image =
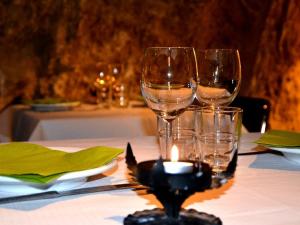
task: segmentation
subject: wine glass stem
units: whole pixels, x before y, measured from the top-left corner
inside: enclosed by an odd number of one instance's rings
[[[171,155],[172,139],[172,121],[167,121],[166,124],[166,143],[165,141],[166,145],[166,157],[167,159],[171,159]]]

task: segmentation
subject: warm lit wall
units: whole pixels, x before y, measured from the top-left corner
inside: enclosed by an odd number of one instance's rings
[[[34,1],[6,0],[0,2],[0,69],[5,79],[5,98],[1,105],[4,106],[19,99],[49,96],[59,96],[87,101],[92,98],[90,89],[91,81],[90,67],[95,66],[97,62],[104,61],[123,62],[126,66],[126,76],[136,85],[132,85],[134,94],[139,92],[138,83],[140,72],[140,61],[145,47],[152,46],[193,46],[197,48],[239,48],[241,55],[243,74],[241,94],[269,98],[272,102],[274,110],[271,117],[271,126],[290,129],[300,130],[300,123],[294,119],[299,105],[300,94],[293,92],[294,87],[299,87],[299,81],[295,80],[295,75],[299,70],[296,61],[300,54],[290,46],[299,43],[299,29],[297,29],[300,13],[297,1],[279,0],[254,1],[250,0],[126,0],[56,0]],[[265,92],[263,87],[272,90],[273,95]],[[286,114],[282,115],[282,106]],[[270,74],[274,79],[267,78]],[[279,82],[281,76],[284,82]],[[288,105],[282,104],[288,101]]]
[[[266,98],[270,100],[272,104],[272,108],[270,122],[273,129],[278,129],[295,130],[300,131],[300,75],[300,1],[291,1],[279,0],[273,2],[268,14],[265,24],[264,30],[262,34],[255,63],[250,85],[247,94]]]

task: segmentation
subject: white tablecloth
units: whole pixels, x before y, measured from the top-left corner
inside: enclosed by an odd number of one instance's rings
[[[224,225],[300,225],[300,164],[293,163],[280,156],[268,154],[249,156],[239,156],[238,167],[234,179],[219,189],[209,190],[203,193],[198,193],[189,198],[184,204],[184,208],[192,208],[216,215],[222,219]],[[122,224],[123,219],[129,214],[139,210],[150,209],[160,206],[159,202],[151,195],[140,195],[130,190],[115,191],[75,196],[70,196],[57,199],[32,201],[28,202],[0,205],[0,225],[48,225],[52,224],[77,225],[115,225]],[[96,145],[105,145],[125,148],[127,141],[130,141],[138,161],[156,158],[158,148],[154,137],[139,137],[137,138],[122,138],[64,141],[57,141],[39,142],[44,145],[51,146],[85,147]],[[118,162],[118,168],[109,172],[103,177],[85,184],[85,186],[99,185],[123,182],[126,178],[126,168],[124,158]],[[256,146],[252,141],[256,139],[259,134],[245,134],[242,139],[241,151],[249,151]],[[2,197],[8,193],[0,193]]]
[[[155,135],[156,131],[156,114],[147,108],[122,108],[100,109],[92,109],[96,106],[83,106],[72,111],[50,112],[37,112],[26,109],[20,110],[15,112],[13,134],[14,140],[21,141],[56,140],[71,139],[94,138],[119,137],[127,137],[148,136]]]

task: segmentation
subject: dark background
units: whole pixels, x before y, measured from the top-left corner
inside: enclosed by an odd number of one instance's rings
[[[89,90],[91,79],[90,68],[100,61],[125,63],[124,75],[133,83],[132,95],[134,99],[139,93],[140,61],[145,48],[149,46],[192,46],[196,48],[236,48],[240,51],[243,77],[240,95],[266,98],[272,102],[272,111],[270,120],[272,128],[295,130],[300,130],[300,89],[300,2],[295,0],[175,0],[45,0],[41,1],[27,0],[1,0],[0,5],[0,68],[2,99],[0,104],[2,108],[15,102],[42,97],[61,97],[73,100],[87,101],[91,98]]]

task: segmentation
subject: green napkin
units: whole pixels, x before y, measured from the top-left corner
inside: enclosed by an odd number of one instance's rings
[[[285,148],[283,147],[295,148],[300,147],[300,133],[293,132],[289,131],[273,130],[270,130],[262,135],[255,143],[266,146],[273,147],[279,147]]]
[[[39,183],[47,183],[53,181],[63,174],[68,172],[86,170],[96,168],[111,162],[115,157],[124,151],[121,149],[100,146],[88,148],[74,153],[69,153],[58,150],[49,149],[49,148],[35,144],[18,142],[0,145],[0,175],[14,177],[22,180]]]
[[[29,174],[13,175],[8,176],[14,178],[27,182],[36,183],[46,184],[51,182],[57,179],[65,173],[58,173],[60,174],[55,174],[47,176],[43,176],[38,174]]]

